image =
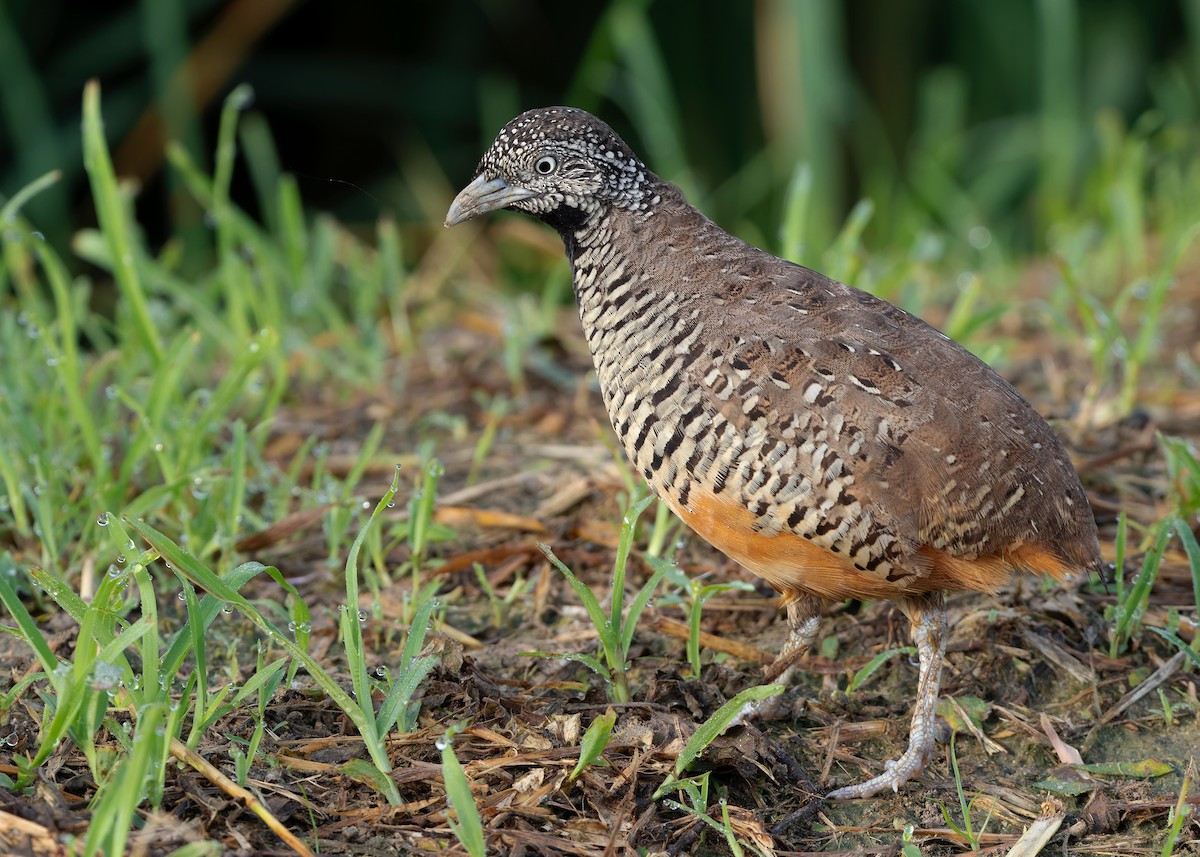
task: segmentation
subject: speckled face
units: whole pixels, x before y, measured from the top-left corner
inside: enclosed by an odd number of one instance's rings
[[[450,225],[497,208],[515,208],[555,224],[579,224],[607,204],[633,209],[644,207],[655,178],[609,126],[584,111],[564,106],[531,110],[516,117],[503,128],[478,165],[476,181],[458,197],[446,221]]]

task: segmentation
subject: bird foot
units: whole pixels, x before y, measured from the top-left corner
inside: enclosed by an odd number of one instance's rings
[[[884,773],[862,783],[837,789],[827,794],[826,798],[832,800],[845,800],[870,797],[889,788],[894,792],[898,792],[899,788],[923,768],[929,754],[922,748],[910,746],[898,759],[886,762]]]
[[[894,792],[923,768],[933,752],[935,744],[934,732],[939,683],[944,655],[947,623],[945,609],[940,599],[908,606],[908,611],[912,624],[913,639],[918,651],[920,666],[917,695],[909,730],[908,746],[898,759],[886,763],[884,773],[865,782],[832,791],[826,797],[833,800],[843,800],[869,797],[890,788]]]

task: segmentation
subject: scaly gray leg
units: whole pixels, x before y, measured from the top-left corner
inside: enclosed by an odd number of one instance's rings
[[[919,656],[919,678],[907,749],[898,759],[887,762],[884,773],[863,783],[838,789],[828,794],[826,798],[838,800],[868,797],[889,788],[895,791],[923,768],[933,751],[935,718],[948,626],[944,598],[939,594],[902,600],[897,604],[910,619],[912,637]]]
[[[801,596],[787,604],[787,620],[789,628],[789,635],[775,660],[764,668],[764,674],[767,681],[787,684],[795,668],[795,663],[815,644],[821,624],[821,600],[810,596]],[[786,694],[780,694],[764,700],[748,703],[732,722],[739,723],[752,719],[769,719],[780,716],[786,708],[783,702]]]
[[[816,641],[821,623],[821,601],[811,596],[803,595],[787,604],[787,620],[790,633],[775,660],[763,670],[768,681],[784,681],[794,668],[795,663],[811,648]]]

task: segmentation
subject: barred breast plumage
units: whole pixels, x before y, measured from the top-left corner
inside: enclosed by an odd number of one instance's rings
[[[549,108],[523,113],[503,129],[447,215],[447,226],[498,208],[522,209],[558,229],[570,260],[577,303],[607,411],[630,460],[679,516],[708,541],[784,593],[791,634],[770,674],[783,673],[815,641],[821,599],[890,598],[909,615],[922,664],[909,749],[879,777],[832,793],[834,797],[860,797],[900,785],[921,768],[933,745],[932,725],[945,638],[944,590],[995,590],[1017,568],[1060,575],[1101,564],[1094,521],[1076,473],[1052,430],[1028,403],[986,364],[924,322],[893,305],[751,246],[721,230],[643,164],[609,127],[588,113],[570,108]]]

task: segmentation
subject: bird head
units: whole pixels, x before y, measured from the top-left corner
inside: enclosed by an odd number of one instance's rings
[[[444,225],[449,227],[492,211],[508,208],[525,211],[564,232],[582,227],[607,207],[645,208],[654,196],[653,186],[658,180],[609,126],[583,110],[566,107],[550,107],[525,112],[506,124],[478,164],[476,178],[458,194],[447,213]]]

